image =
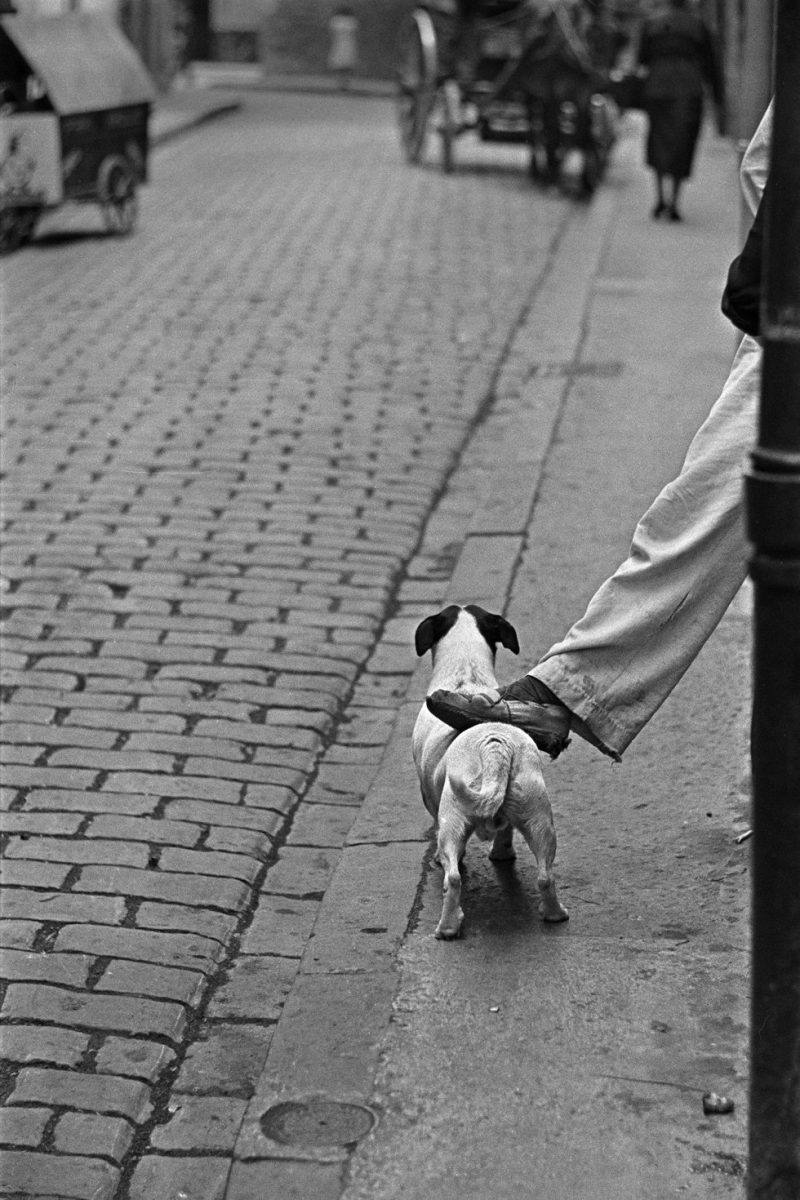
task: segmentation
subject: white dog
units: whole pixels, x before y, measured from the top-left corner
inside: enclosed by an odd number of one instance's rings
[[[485,723],[459,733],[439,720],[423,705],[413,728],[412,749],[425,806],[438,823],[437,859],[444,871],[442,915],[435,931],[436,938],[451,939],[459,936],[464,918],[460,903],[461,880],[459,866],[470,834],[493,842],[489,857],[495,860],[513,859],[513,830],[518,828],[537,860],[541,915],[548,921],[565,921],[569,914],[557,898],[552,866],[556,851],[556,836],[538,750],[530,736],[508,723]],[[476,692],[497,689],[494,662],[498,642],[516,654],[520,650],[514,627],[502,617],[474,605],[452,605],[420,622],[414,637],[418,656],[432,649],[433,671],[428,693],[440,688]]]

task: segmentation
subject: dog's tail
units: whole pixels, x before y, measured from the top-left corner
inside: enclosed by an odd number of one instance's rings
[[[481,822],[476,830],[477,835],[489,838],[496,832],[498,815],[505,801],[513,766],[514,748],[508,741],[485,733],[480,742],[470,747],[467,753],[462,753],[457,762],[449,771],[448,776],[455,799]]]

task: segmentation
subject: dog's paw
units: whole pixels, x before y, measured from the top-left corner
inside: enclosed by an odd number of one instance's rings
[[[546,922],[557,923],[569,920],[569,912],[560,902],[551,900],[547,902],[542,900],[539,905],[539,913]]]
[[[462,915],[455,925],[446,925],[440,921],[435,930],[434,935],[437,940],[454,940],[459,939],[462,935],[464,921]]]

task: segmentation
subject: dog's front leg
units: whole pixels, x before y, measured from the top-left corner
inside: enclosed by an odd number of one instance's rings
[[[461,883],[459,864],[463,856],[469,831],[465,821],[445,789],[439,811],[439,828],[437,842],[437,859],[443,868],[443,904],[440,919],[435,931],[435,938],[449,940],[459,937],[465,917],[460,905]]]

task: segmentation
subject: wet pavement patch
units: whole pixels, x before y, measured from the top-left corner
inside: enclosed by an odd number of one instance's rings
[[[304,1102],[285,1102],[274,1105],[264,1113],[261,1119],[261,1127],[264,1135],[284,1145],[351,1146],[372,1130],[376,1119],[374,1113],[366,1106],[354,1103],[325,1100],[313,1100]]]

